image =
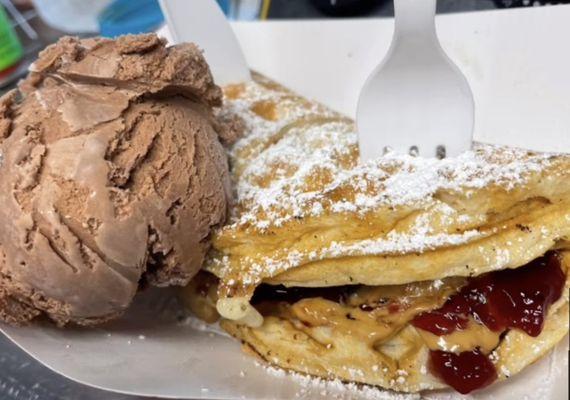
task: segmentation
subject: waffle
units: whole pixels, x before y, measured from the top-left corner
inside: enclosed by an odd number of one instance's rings
[[[458,157],[440,160],[392,154],[361,164],[358,160],[358,145],[353,121],[316,103],[307,100],[258,75],[254,82],[226,87],[221,118],[239,118],[245,126],[245,134],[229,151],[236,197],[229,222],[213,236],[213,249],[203,271],[181,295],[194,311],[211,322],[221,316],[221,326],[264,360],[280,367],[322,377],[338,378],[408,392],[445,387],[445,383],[429,370],[429,350],[450,350],[410,323],[417,315],[440,308],[472,278],[527,265],[550,251],[557,251],[564,274],[569,266],[570,234],[570,157],[560,155],[536,153],[511,148],[480,145]],[[500,379],[511,376],[546,353],[568,332],[568,289],[550,306],[540,335],[532,337],[515,328],[496,333],[471,320],[464,337],[454,341],[453,353],[478,349],[492,359]],[[359,307],[377,300],[408,301],[404,311],[390,312],[378,307],[373,315]],[[285,292],[294,287],[295,300],[279,301],[279,291]],[[270,293],[260,300],[261,291]]]

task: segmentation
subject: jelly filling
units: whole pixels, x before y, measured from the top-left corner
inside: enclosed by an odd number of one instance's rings
[[[561,297],[566,278],[561,266],[560,256],[555,252],[550,252],[522,267],[494,272],[470,279],[469,283],[456,293],[439,309],[419,314],[411,321],[414,326],[440,336],[446,335],[466,328],[471,317],[491,330],[497,332],[503,332],[509,329],[518,329],[535,338],[541,333],[549,307]],[[476,349],[470,352],[464,352],[457,354],[440,351],[431,351],[430,362],[432,372],[449,385],[461,393],[466,393],[486,386],[494,381],[497,376],[493,363]]]
[[[483,354],[477,349],[470,352],[462,352],[458,354],[438,350],[430,352],[430,369],[441,379],[462,394],[466,394],[476,389],[486,387],[495,381],[497,377],[497,373],[494,365],[485,354]]]

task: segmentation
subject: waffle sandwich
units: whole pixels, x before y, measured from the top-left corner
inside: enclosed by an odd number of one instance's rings
[[[438,160],[391,154],[360,165],[354,122],[257,75],[253,83],[225,87],[225,105],[219,116],[241,120],[246,134],[233,145],[230,155],[236,198],[230,222],[214,235],[211,255],[202,272],[182,292],[182,299],[199,316],[210,322],[221,319],[221,326],[267,363],[289,370],[408,392],[451,387],[464,394],[512,376],[544,355],[568,333],[568,268],[570,264],[570,157],[482,145],[458,157]]]

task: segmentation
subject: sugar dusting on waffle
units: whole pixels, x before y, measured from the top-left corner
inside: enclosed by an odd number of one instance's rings
[[[291,371],[287,371],[270,365],[256,363],[256,365],[263,367],[270,375],[278,378],[289,377],[300,385],[300,389],[295,395],[296,398],[304,399],[321,398],[341,400],[417,400],[422,397],[417,394],[405,394],[393,392],[371,386],[344,382],[338,379],[324,379]],[[362,371],[355,370],[355,375]]]
[[[526,151],[482,145],[457,157],[440,160],[397,154],[388,154],[378,159],[362,164],[358,164],[357,137],[354,125],[351,121],[314,104],[308,106],[291,99],[291,93],[270,90],[252,81],[246,86],[245,95],[237,99],[227,99],[224,113],[237,114],[244,120],[247,134],[236,143],[231,151],[232,162],[244,164],[236,181],[237,203],[229,229],[233,227],[246,227],[262,231],[274,227],[278,227],[292,220],[329,213],[355,212],[363,215],[380,207],[412,206],[416,207],[426,203],[439,191],[462,191],[496,185],[509,190],[524,183],[529,173],[539,171],[549,164],[550,156],[545,154],[530,154]],[[277,103],[282,111],[277,120],[270,120],[251,110],[253,106],[265,102]],[[295,127],[295,121],[304,120],[302,125]],[[315,115],[320,116],[313,123],[310,118]]]
[[[233,237],[237,234],[272,235],[301,222],[306,225],[336,218],[335,223],[340,226],[358,215],[363,224],[375,224],[367,219],[399,212],[402,219],[405,213],[430,210],[425,217],[417,218],[414,225],[401,232],[394,230],[373,238],[358,238],[325,242],[308,251],[300,251],[292,247],[282,246],[269,253],[243,255],[231,260],[227,253],[213,256],[205,267],[223,279],[228,287],[236,285],[255,286],[265,278],[313,261],[347,256],[419,253],[447,246],[456,246],[477,240],[493,233],[480,231],[474,214],[448,204],[443,197],[467,200],[480,193],[483,188],[495,188],[505,193],[522,188],[534,176],[555,163],[556,155],[485,145],[479,145],[457,157],[438,160],[391,153],[363,164],[359,164],[357,136],[353,121],[317,103],[308,101],[268,81],[261,80],[242,85],[234,92],[235,88],[226,88],[225,106],[218,112],[225,118],[241,118],[246,134],[234,144],[229,152],[236,198],[229,223],[221,230],[220,236]],[[498,252],[494,258],[487,260],[489,265],[500,265],[510,255]]]

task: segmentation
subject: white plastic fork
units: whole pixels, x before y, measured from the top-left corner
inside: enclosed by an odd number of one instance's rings
[[[204,50],[204,54],[214,77],[216,84],[223,85],[247,81],[251,80],[249,68],[233,30],[219,6],[215,0],[159,0],[162,10],[175,43],[194,42]]]
[[[471,147],[472,140],[474,108],[473,97],[467,81],[459,69],[443,51],[436,34],[435,23],[436,0],[394,0],[395,18],[395,27],[391,45],[382,63],[374,70],[361,91],[357,113],[357,123],[361,161],[376,158],[390,150],[428,157],[438,157],[455,156]]]

